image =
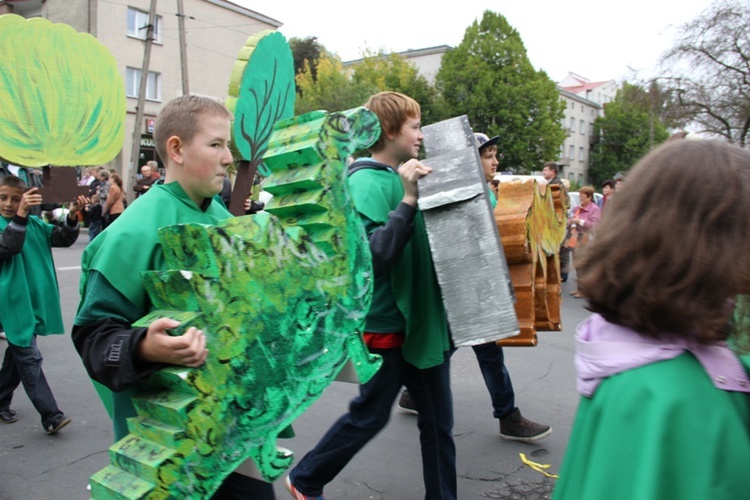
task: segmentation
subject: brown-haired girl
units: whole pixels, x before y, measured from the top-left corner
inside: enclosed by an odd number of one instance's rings
[[[750,290],[750,151],[720,142],[703,140],[681,140],[668,142],[645,157],[628,176],[628,181],[608,205],[606,216],[597,229],[597,235],[578,262],[579,285],[594,315],[578,326],[576,338],[577,387],[582,396],[554,499],[724,499],[745,498],[750,490],[750,382],[746,368],[726,343],[735,296]]]

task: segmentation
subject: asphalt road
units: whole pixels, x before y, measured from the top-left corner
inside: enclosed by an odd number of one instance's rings
[[[550,472],[558,472],[564,453],[578,400],[575,390],[572,336],[575,326],[587,316],[583,302],[567,295],[574,283],[565,283],[563,287],[563,332],[541,332],[537,348],[506,348],[506,362],[514,384],[517,405],[527,417],[553,426],[552,436],[532,444],[509,442],[499,438],[497,421],[492,416],[490,401],[471,349],[459,349],[452,359],[452,387],[454,395],[459,497],[467,499],[548,499],[555,482],[521,463],[519,452],[537,462],[551,465]],[[51,500],[88,498],[88,477],[108,464],[107,448],[112,444],[111,423],[92,386],[68,335],[39,338],[39,345],[44,358],[43,367],[60,407],[74,421],[56,435],[49,436],[43,432],[39,417],[21,387],[16,392],[12,407],[19,412],[19,420],[12,424],[0,424],[0,500]],[[387,428],[368,445],[326,489],[326,497],[333,500],[361,499],[417,500],[423,498],[418,436],[415,418],[394,408],[391,421]],[[355,385],[336,382],[295,424],[296,438],[279,443],[301,457],[313,446],[335,419],[343,413],[357,389]],[[70,330],[77,305],[80,257],[89,237],[83,232],[78,242],[70,248],[54,250],[66,327]],[[278,499],[289,498],[280,480],[276,486]]]

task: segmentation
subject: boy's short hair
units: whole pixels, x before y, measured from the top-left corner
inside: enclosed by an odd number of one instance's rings
[[[608,179],[603,182],[602,181],[601,188],[607,187],[607,186],[611,188],[611,189],[615,189],[615,181],[611,179]]]
[[[421,109],[419,104],[412,98],[403,94],[395,92],[381,92],[370,97],[364,106],[375,114],[379,118],[381,129],[381,134],[377,142],[368,149],[373,152],[378,152],[384,148],[386,134],[398,135],[403,125],[408,118],[421,118]]]
[[[22,191],[26,191],[27,187],[26,183],[21,179],[13,175],[8,175],[0,178],[0,187],[8,187],[21,190]]]
[[[184,143],[189,143],[199,130],[199,119],[204,115],[222,116],[232,120],[233,116],[221,102],[211,98],[193,95],[188,95],[173,99],[162,108],[157,116],[154,128],[154,139],[157,152],[166,165],[168,158],[166,146],[167,140],[173,136],[179,137]]]
[[[555,162],[548,162],[543,165],[543,166],[555,172],[556,175],[560,173],[560,165]]]

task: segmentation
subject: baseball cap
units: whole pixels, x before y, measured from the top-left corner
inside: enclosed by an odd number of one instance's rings
[[[491,138],[486,135],[487,134],[481,133],[474,133],[474,135],[478,150],[481,152],[484,148],[495,145],[499,142],[500,136],[495,136]]]

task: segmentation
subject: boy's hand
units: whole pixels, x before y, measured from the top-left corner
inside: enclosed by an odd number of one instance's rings
[[[202,331],[192,327],[184,334],[180,336],[171,336],[168,331],[179,326],[180,322],[167,318],[161,318],[151,323],[145,336],[138,346],[138,356],[145,361],[193,367],[198,367],[204,364],[208,353],[205,336]]]
[[[86,205],[90,204],[90,199],[80,194],[73,202],[69,204],[69,215],[72,215],[82,210]]]
[[[422,177],[430,173],[433,169],[421,163],[416,159],[411,159],[400,166],[398,172],[404,187],[404,197],[401,201],[415,207],[417,206],[417,200],[418,196],[417,187],[417,180]]]
[[[25,192],[22,197],[17,213],[21,217],[26,218],[28,214],[31,207],[41,205],[42,201],[42,196],[38,192],[38,188],[34,187]]]

